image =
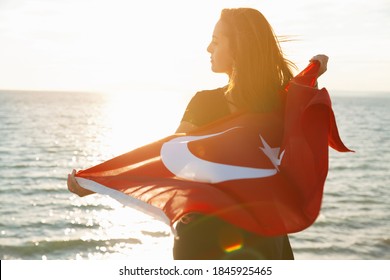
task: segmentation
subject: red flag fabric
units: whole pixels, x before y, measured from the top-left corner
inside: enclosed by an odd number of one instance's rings
[[[312,87],[318,75],[318,64],[312,63],[305,70],[292,80],[282,95],[285,108],[284,112],[263,113],[237,113],[187,134],[176,134],[144,146],[85,170],[79,171],[76,175],[76,179],[81,186],[95,192],[110,195],[125,204],[140,210],[171,225],[188,213],[199,213],[216,216],[245,229],[259,234],[271,236],[295,232],[305,229],[314,222],[320,211],[323,189],[328,170],[328,144],[339,151],[349,151],[342,142],[339,136],[328,92],[324,89],[319,90]]]

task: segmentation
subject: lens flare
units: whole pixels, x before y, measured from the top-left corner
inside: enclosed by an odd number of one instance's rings
[[[239,250],[243,247],[243,244],[241,243],[237,243],[239,244],[234,244],[227,247],[223,248],[224,252],[229,253]]]
[[[219,244],[221,249],[226,253],[231,253],[239,250],[243,248],[244,243],[244,239],[241,231],[237,229],[230,226],[225,228],[225,227],[220,230],[219,235]]]

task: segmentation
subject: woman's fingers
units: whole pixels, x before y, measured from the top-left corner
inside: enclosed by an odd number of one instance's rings
[[[89,191],[91,190],[86,189],[79,185],[75,177],[76,171],[77,170],[73,170],[71,174],[68,174],[67,184],[68,186],[68,190],[73,193],[81,197],[94,193],[95,192]]]
[[[329,58],[329,57],[323,54],[320,54],[313,57],[312,57],[310,61],[319,61],[320,63],[319,76],[326,72],[327,70],[327,65]]]
[[[73,169],[71,174],[68,174],[67,184],[68,186],[68,190],[73,193],[77,194],[78,184],[75,178],[76,170]]]

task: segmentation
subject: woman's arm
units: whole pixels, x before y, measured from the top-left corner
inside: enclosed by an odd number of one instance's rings
[[[95,193],[82,187],[78,184],[75,178],[76,170],[73,170],[71,174],[68,174],[67,184],[68,188],[69,191],[81,197],[83,197]]]

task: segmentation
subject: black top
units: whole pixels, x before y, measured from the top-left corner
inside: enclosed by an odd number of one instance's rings
[[[195,214],[195,217],[188,223],[179,222],[177,226],[178,239],[175,239],[173,251],[174,259],[283,259],[294,259],[293,253],[287,235],[272,237],[265,237],[245,230],[213,216]],[[229,104],[224,95],[225,88],[220,88],[213,90],[207,90],[198,92],[190,101],[183,116],[182,121],[186,121],[198,126],[202,126],[217,120],[230,114]]]
[[[196,93],[189,103],[183,116],[182,121],[186,121],[191,123],[197,126],[205,125],[217,120],[230,114],[231,113],[228,106],[228,103],[224,95],[225,88],[217,88],[219,89],[201,91]]]

